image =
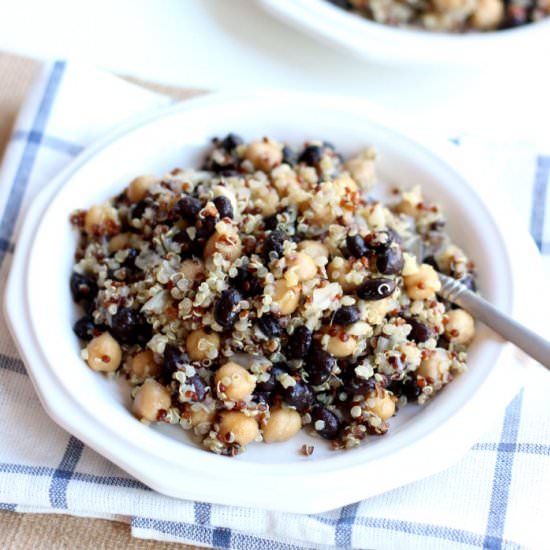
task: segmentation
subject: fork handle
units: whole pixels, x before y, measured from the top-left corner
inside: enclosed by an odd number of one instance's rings
[[[468,311],[476,318],[504,338],[518,347],[547,368],[550,369],[550,342],[534,332],[504,314],[483,298],[466,288],[462,284],[455,280],[456,284],[449,283],[447,276],[442,282],[446,297],[462,308]]]

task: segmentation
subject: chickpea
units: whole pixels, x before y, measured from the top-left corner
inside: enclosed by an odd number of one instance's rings
[[[356,182],[352,178],[347,175],[341,175],[334,180],[335,189],[339,196],[343,197],[348,194],[357,192],[358,188]]]
[[[361,157],[356,157],[349,160],[344,164],[344,168],[349,171],[352,178],[364,189],[370,189],[375,182],[375,163],[373,158],[366,158],[359,156]]]
[[[138,353],[131,358],[130,365],[131,372],[135,375],[141,378],[151,376],[158,376],[160,373],[160,367],[154,360],[153,352],[149,350],[145,350]]]
[[[248,145],[244,154],[245,159],[249,160],[253,164],[255,168],[266,172],[270,172],[275,167],[281,163],[283,158],[282,150],[280,146],[270,141],[257,141]]]
[[[407,276],[412,275],[418,272],[419,269],[416,258],[414,255],[404,252],[403,255],[404,265],[401,272],[403,276]]]
[[[368,410],[377,416],[383,421],[385,421],[392,417],[395,412],[395,403],[392,397],[389,393],[384,390],[384,397],[379,397],[375,394],[370,395],[367,400],[367,406]]]
[[[222,234],[217,231],[208,239],[204,251],[204,258],[207,259],[213,256],[214,252],[219,252],[227,260],[234,261],[242,255],[242,245],[241,240],[237,232],[233,230]]]
[[[327,246],[320,242],[312,240],[304,240],[299,243],[297,247],[299,251],[303,252],[312,258],[316,261],[316,263],[326,264],[328,260],[329,252]]]
[[[327,274],[329,279],[333,282],[338,282],[345,292],[350,292],[357,288],[364,277],[358,272],[356,277],[350,277],[351,271],[351,267],[349,262],[343,258],[339,257],[335,257],[327,266]]]
[[[420,187],[416,186],[414,188],[408,191],[402,193],[402,201],[394,208],[397,212],[416,218],[420,215],[421,211],[420,206],[423,200],[421,192]]]
[[[417,272],[404,277],[404,281],[406,292],[411,299],[416,300],[421,300],[433,297],[436,292],[440,290],[441,286],[438,275],[434,268],[430,265],[426,264],[421,264]]]
[[[157,177],[150,175],[146,175],[137,177],[129,184],[126,190],[126,195],[132,203],[138,202],[145,198],[150,188],[157,182]]]
[[[204,280],[205,276],[205,268],[204,264],[201,260],[195,259],[187,259],[182,262],[180,266],[179,271],[183,276],[185,280],[189,281],[191,284],[196,281],[200,281]]]
[[[90,235],[95,235],[107,233],[114,233],[116,228],[118,228],[118,218],[116,210],[107,204],[92,206],[86,213],[84,221],[84,230]]]
[[[502,0],[478,0],[475,6],[475,8],[470,20],[473,26],[474,27],[481,30],[489,30],[496,29],[502,21],[504,14],[504,5]]]
[[[470,4],[469,0],[434,0],[434,6],[436,10],[442,13],[459,10],[464,10]]]
[[[143,419],[152,422],[157,420],[158,414],[161,410],[167,410],[171,405],[171,397],[169,392],[164,386],[153,379],[149,378],[144,383],[138,390],[135,396],[132,408],[133,412],[139,419]]]
[[[255,419],[240,412],[230,411],[225,411],[220,414],[219,429],[219,434],[223,440],[230,443],[234,442],[244,446],[253,441],[257,436],[259,432],[259,428]]]
[[[447,352],[441,348],[426,352],[428,355],[423,359],[416,373],[426,378],[430,378],[433,382],[438,382],[442,381],[449,370],[450,366],[450,360]]]
[[[120,365],[122,356],[122,352],[119,343],[107,332],[106,332],[92,339],[88,344],[86,349],[88,353],[87,362],[91,369],[95,371],[106,372],[114,372]]]
[[[297,434],[302,427],[301,416],[296,410],[279,408],[271,411],[270,417],[263,429],[263,440],[267,443],[281,442],[289,440]]]
[[[130,243],[130,239],[131,233],[122,233],[113,236],[108,243],[108,249],[110,253],[113,253],[128,247]]]
[[[263,186],[254,190],[252,197],[257,208],[259,208],[263,216],[270,216],[277,212],[280,199],[276,189]]]
[[[468,260],[464,252],[458,247],[454,245],[451,245],[446,248],[442,254],[437,257],[437,263],[441,270],[445,272],[449,272],[453,270],[453,267],[456,267],[462,264],[466,264]]]
[[[189,356],[193,361],[198,361],[208,359],[213,359],[217,357],[220,344],[220,338],[218,334],[214,332],[208,334],[203,329],[199,329],[192,332],[187,336],[186,343],[186,349]]]
[[[317,265],[311,256],[303,252],[298,252],[287,259],[287,269],[284,276],[288,286],[295,286],[300,282],[308,281],[315,277],[317,273]]]
[[[447,312],[446,317],[448,322],[445,326],[445,334],[449,339],[451,341],[460,344],[464,344],[468,343],[473,339],[475,331],[475,325],[473,317],[467,312],[461,309],[457,309]]]
[[[214,423],[216,413],[216,409],[214,408],[209,409],[205,407],[196,404],[186,403],[184,406],[184,411],[182,416],[188,420],[193,428],[200,426],[208,426]]]
[[[338,335],[331,337],[328,342],[327,351],[334,356],[338,358],[342,358],[351,356],[357,348],[357,340],[354,336],[344,335],[348,337],[344,340]]]
[[[297,308],[299,304],[301,292],[301,288],[298,286],[290,288],[288,287],[286,282],[283,278],[274,282],[275,290],[272,299],[272,304],[275,310],[282,315],[288,315],[293,313]]]
[[[240,365],[231,361],[226,363],[217,370],[215,374],[215,381],[218,394],[224,394],[229,399],[233,401],[243,400],[249,397],[255,389],[256,383],[256,378]]]

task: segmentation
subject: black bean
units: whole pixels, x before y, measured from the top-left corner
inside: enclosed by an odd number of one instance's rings
[[[142,314],[130,308],[123,307],[118,309],[117,313],[112,317],[111,324],[111,330],[112,334],[118,342],[126,344],[145,343],[150,339],[152,331],[152,327],[147,323]]]
[[[403,254],[398,246],[391,246],[377,254],[376,266],[379,272],[386,275],[395,274],[399,273],[403,269],[404,263]]]
[[[184,364],[189,362],[189,357],[176,346],[168,343],[165,347],[163,357],[163,367],[170,372],[174,372],[184,365]]]
[[[230,177],[243,177],[243,173],[242,175],[236,168],[225,168],[218,170],[218,174],[221,176],[229,178]]]
[[[152,325],[148,323],[144,315],[140,313],[138,316],[139,320],[137,328],[136,341],[139,345],[145,346],[149,341],[152,337],[153,333]]]
[[[263,252],[265,260],[269,261],[273,255],[277,258],[281,257],[283,253],[283,245],[285,241],[289,238],[282,230],[275,229],[268,235],[264,243]]]
[[[288,357],[292,359],[302,359],[307,355],[311,347],[312,341],[312,331],[304,325],[298,327],[294,330],[293,334],[289,336],[287,350]]]
[[[430,230],[435,231],[440,231],[444,228],[446,224],[446,220],[440,219],[435,221],[430,224]]]
[[[220,145],[228,152],[230,152],[238,146],[244,143],[244,141],[238,134],[230,133],[221,141]]]
[[[224,159],[222,163],[220,163],[211,159],[206,165],[206,169],[223,176],[230,177],[234,172],[238,172],[239,162],[238,164],[238,159],[232,156]]]
[[[392,392],[396,397],[400,397],[403,393],[403,382],[400,380],[391,380],[386,387],[386,389]]]
[[[133,248],[129,248],[126,257],[122,263],[122,266],[128,269],[132,270],[136,268],[135,261],[138,255],[139,255],[139,251],[137,249]]]
[[[337,416],[332,411],[321,405],[315,405],[312,409],[311,414],[313,427],[318,434],[325,439],[332,440],[337,437],[340,429],[340,423]],[[323,422],[323,427],[317,429],[316,426],[317,422]]]
[[[376,278],[374,279],[369,279],[360,285],[357,290],[357,295],[362,299],[371,301],[384,299],[392,294],[396,287],[396,283],[394,280],[385,278]]]
[[[142,219],[144,215],[146,209],[151,206],[151,202],[145,199],[138,202],[131,206],[129,210],[129,215],[130,219]]]
[[[279,222],[278,221],[278,213],[276,213],[269,216],[265,217],[264,216],[263,222],[264,220],[264,226],[265,230],[275,230],[277,227]]]
[[[343,389],[348,393],[352,395],[365,395],[374,389],[376,382],[374,377],[367,379],[359,377],[355,374],[353,366],[345,372],[343,378]]]
[[[227,197],[223,196],[218,196],[213,201],[219,214],[221,218],[228,218],[232,219],[234,217],[233,208],[231,202]]]
[[[196,233],[197,239],[201,240],[205,240],[209,238],[215,231],[216,221],[216,217],[212,216],[206,216],[203,218],[199,218],[196,223]]]
[[[436,271],[440,271],[439,267],[433,255],[432,255],[425,257],[421,262],[432,266]]]
[[[309,381],[314,385],[319,385],[326,381],[330,376],[337,363],[336,359],[328,352],[318,347],[313,347],[306,359],[304,367],[309,374]]]
[[[197,397],[192,399],[194,401],[203,401],[210,389],[206,383],[197,373],[187,380],[187,383],[193,386],[195,395]]]
[[[170,384],[174,372],[183,367],[183,365],[190,362],[188,355],[180,350],[177,346],[171,344],[167,344],[164,349],[161,379],[165,385]]]
[[[242,297],[238,290],[234,289],[230,289],[222,292],[221,296],[215,305],[214,316],[218,324],[220,325],[225,329],[231,328],[235,323],[237,321],[238,315],[237,307]]]
[[[313,404],[315,397],[314,393],[311,387],[304,382],[299,380],[296,384],[283,390],[283,397],[286,403],[295,407],[298,412],[304,412]]]
[[[93,333],[96,327],[95,326],[92,317],[87,314],[80,319],[76,321],[73,327],[74,332],[81,340],[88,341],[93,338]]]
[[[260,404],[264,404],[268,405],[271,404],[272,399],[272,395],[271,392],[267,391],[260,391],[256,388],[252,394],[251,398],[253,402]]]
[[[283,158],[282,163],[286,164],[292,167],[296,164],[297,160],[297,155],[295,151],[291,148],[287,146],[284,146],[282,152],[283,154]]]
[[[360,320],[360,314],[358,308],[354,306],[341,306],[336,312],[333,319],[334,323],[339,325],[346,326],[352,324]]]
[[[180,255],[182,259],[186,259],[193,255],[196,251],[198,247],[196,242],[192,240],[185,228],[174,235],[173,240],[181,245]]]
[[[375,233],[369,234],[365,239],[367,246],[378,252],[382,252],[392,245],[393,241],[392,234],[389,230],[382,230]]]
[[[406,396],[409,402],[416,401],[422,392],[422,389],[417,385],[416,380],[412,379],[403,382],[402,387],[402,394]]]
[[[270,314],[264,314],[257,322],[260,329],[264,334],[266,336],[269,338],[280,336],[282,329],[276,317]]]
[[[426,342],[430,338],[434,335],[433,331],[430,327],[423,323],[413,318],[408,317],[404,319],[412,327],[411,331],[407,337],[410,340],[420,343]]]
[[[477,291],[477,287],[474,276],[470,273],[468,273],[468,274],[461,278],[460,281],[467,288],[473,292]]]
[[[349,254],[353,257],[357,259],[368,256],[370,254],[368,248],[365,243],[365,240],[359,235],[349,235],[346,239],[346,244]]]
[[[267,381],[256,383],[256,389],[261,392],[273,392],[277,388],[278,384],[277,377],[286,372],[288,372],[288,365],[285,363],[274,363],[269,373],[269,378]]]
[[[323,155],[323,149],[320,147],[315,145],[311,145],[306,147],[298,158],[298,162],[307,164],[309,166],[314,166],[318,164],[321,160]]]
[[[196,198],[189,195],[185,195],[185,196],[178,200],[174,207],[176,214],[180,216],[183,219],[190,222],[195,222],[199,213],[202,208],[202,204],[200,200]]]
[[[92,316],[96,308],[96,302],[95,298],[91,300],[84,303],[83,306],[86,313],[88,315]]]
[[[353,6],[349,0],[328,0],[328,2],[329,2],[340,8],[348,10],[351,10]]]
[[[242,266],[237,269],[237,274],[234,278],[230,279],[232,284],[246,297],[253,297],[263,293],[263,287],[261,281],[255,276],[249,272],[247,268]]]
[[[450,341],[443,335],[441,335],[438,339],[437,343],[437,347],[442,348],[448,350],[450,346]]]
[[[75,272],[73,272],[70,279],[70,288],[72,295],[74,301],[78,303],[88,303],[94,299],[97,294],[98,290],[97,284],[92,277]]]

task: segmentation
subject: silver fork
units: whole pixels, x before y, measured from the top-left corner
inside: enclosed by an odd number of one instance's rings
[[[437,272],[441,283],[441,288],[437,294],[467,311],[488,327],[508,341],[514,344],[528,355],[536,360],[550,370],[550,342],[497,309],[489,302],[470,290],[456,279]],[[415,255],[419,265],[424,257],[422,240],[418,238],[407,247],[409,252]]]
[[[514,344],[540,363],[550,370],[550,342],[500,311],[489,302],[470,290],[456,279],[443,274],[438,273],[441,284],[441,288],[438,294],[472,314],[472,315],[505,339]]]

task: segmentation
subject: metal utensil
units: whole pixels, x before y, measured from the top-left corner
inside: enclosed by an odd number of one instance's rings
[[[509,316],[501,312],[485,299],[470,290],[456,279],[437,272],[441,283],[441,288],[437,294],[467,311],[495,332],[549,369],[550,369],[550,342],[514,320]],[[409,243],[408,251],[416,256],[418,263],[422,263],[424,256],[424,244],[419,238]]]
[[[490,303],[470,290],[456,279],[442,274],[438,273],[441,283],[441,289],[438,294],[469,312],[475,317],[501,336],[521,349],[527,354],[545,366],[550,369],[550,342],[534,332],[517,322],[507,315],[501,312]]]

